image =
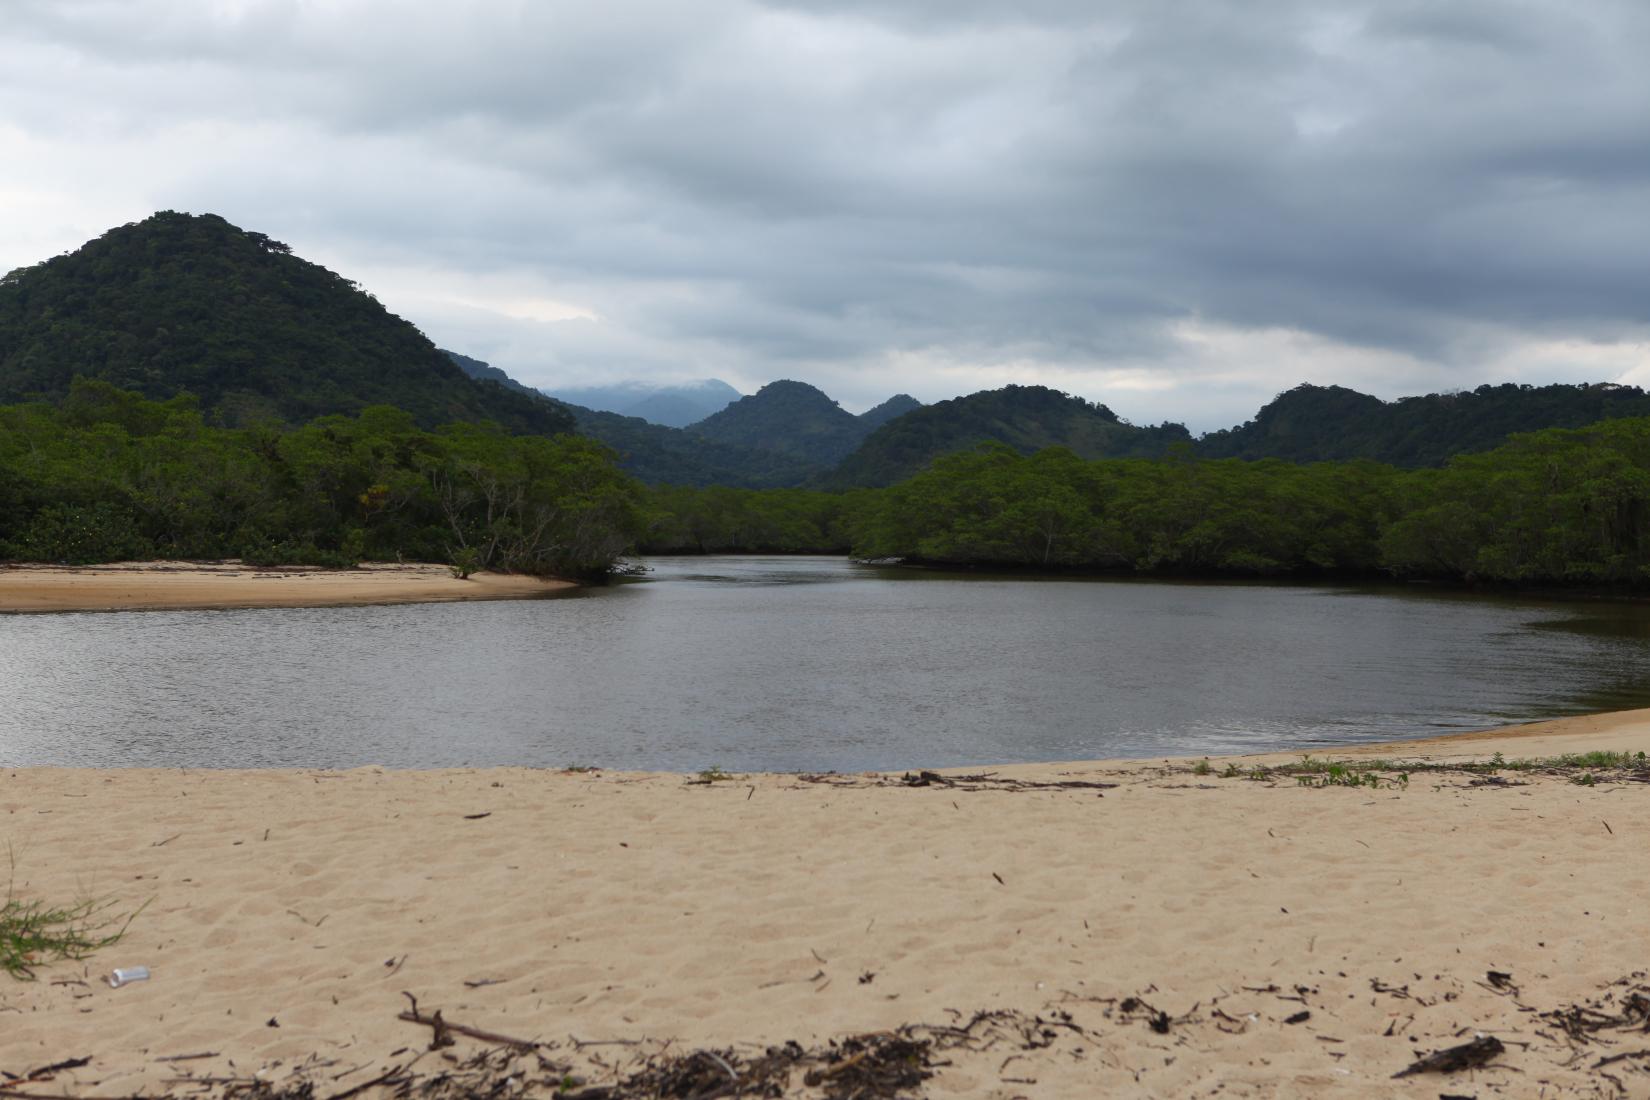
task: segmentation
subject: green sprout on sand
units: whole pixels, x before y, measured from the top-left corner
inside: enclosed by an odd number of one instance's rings
[[[698,771],[697,776],[697,782],[708,784],[735,780],[742,777],[726,771],[716,764]]]
[[[19,980],[32,980],[36,967],[58,961],[85,959],[95,952],[118,942],[142,908],[122,918],[107,914],[112,902],[93,899],[85,899],[66,906],[55,906],[8,896],[0,909],[0,970]]]

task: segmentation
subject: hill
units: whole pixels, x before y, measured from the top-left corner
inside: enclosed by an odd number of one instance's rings
[[[393,315],[353,282],[296,256],[280,241],[235,227],[219,216],[166,212],[114,229],[74,251],[0,277],[0,403],[32,399],[62,401],[76,375],[103,381],[161,401],[185,390],[197,396],[210,419],[229,426],[273,418],[294,423],[383,403],[404,408],[424,427],[455,421],[493,420],[515,432],[549,434],[571,430],[572,418],[553,402],[470,378],[410,323]]]
[[[654,424],[678,428],[687,426],[714,414],[740,398],[741,393],[720,379],[706,379],[701,381],[668,385],[639,382],[626,382],[608,386],[544,390],[545,394],[567,404],[644,419]]]
[[[578,431],[613,448],[619,455],[619,467],[647,484],[704,487],[713,485],[740,488],[796,487],[820,471],[817,465],[781,453],[716,443],[683,430],[654,424],[642,419],[573,405],[568,407],[575,417]]]
[[[907,413],[923,407],[922,403],[907,394],[900,393],[859,415],[858,420],[868,434],[884,424]]]
[[[870,429],[819,389],[802,382],[782,380],[767,384],[754,395],[741,398],[719,412],[688,427],[689,432],[716,443],[775,452],[819,466],[834,465],[854,449]]]
[[[1505,443],[1511,434],[1551,428],[1578,428],[1609,419],[1650,416],[1650,394],[1636,387],[1596,383],[1535,386],[1511,384],[1481,386],[1472,391],[1401,398],[1391,402],[1342,387],[1302,384],[1276,397],[1244,425],[1206,435],[1197,443],[1199,454],[1213,458],[1279,458],[1299,462],[1361,458],[1408,467],[1441,465],[1454,455],[1491,450]]]
[[[1177,423],[1141,428],[1122,422],[1109,408],[1044,387],[1014,385],[936,403],[904,414],[878,428],[821,483],[832,488],[886,486],[913,475],[938,456],[967,449],[982,441],[999,441],[1026,455],[1048,446],[1065,446],[1084,458],[1157,456],[1176,442],[1191,443],[1186,429]]]

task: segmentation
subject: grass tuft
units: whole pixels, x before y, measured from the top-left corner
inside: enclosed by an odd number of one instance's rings
[[[85,959],[95,952],[119,941],[141,909],[123,918],[108,914],[112,902],[88,899],[64,906],[51,906],[39,901],[27,901],[9,895],[0,909],[0,970],[19,980],[33,980],[36,967],[57,961]]]

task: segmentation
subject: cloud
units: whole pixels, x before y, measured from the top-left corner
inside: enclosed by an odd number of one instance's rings
[[[0,192],[21,215],[0,226],[0,268],[33,261],[157,208],[207,209],[277,237],[367,286],[438,340],[540,384],[716,373],[748,389],[776,377],[805,377],[857,408],[904,388],[927,400],[1010,381],[1049,383],[1105,402],[1136,421],[1173,417],[1203,428],[1229,425],[1298,380],[1355,384],[1386,396],[1478,384],[1505,370],[1527,380],[1643,376],[1650,323],[1650,73],[1635,49],[1650,33],[1650,10],[1634,0],[1461,0],[1303,0],[989,4],[982,2],[506,2],[411,5],[375,0],[11,0],[0,52]]]

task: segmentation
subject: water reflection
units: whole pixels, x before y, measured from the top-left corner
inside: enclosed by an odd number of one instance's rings
[[[0,763],[17,764],[248,766],[587,764],[630,768],[853,769],[1254,750],[1422,735],[1597,709],[1650,705],[1650,616],[1639,605],[1536,602],[1418,590],[1091,581],[922,573],[852,565],[837,558],[655,559],[650,577],[558,601],[357,608],[0,617]]]

